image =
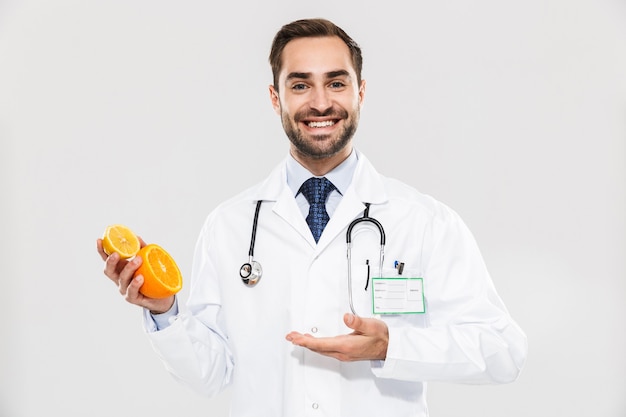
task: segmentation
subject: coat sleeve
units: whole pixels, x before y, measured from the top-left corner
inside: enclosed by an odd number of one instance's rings
[[[372,368],[377,377],[413,381],[439,381],[469,383],[505,383],[514,381],[519,376],[527,355],[527,340],[523,331],[513,320],[495,289],[473,236],[456,213],[444,206],[434,218],[424,236],[424,282],[427,307],[426,326],[390,326],[387,358],[381,366]]]
[[[188,309],[171,319],[171,324],[158,332],[152,322],[145,320],[148,336],[152,345],[167,369],[175,379],[188,386],[203,395],[211,397],[222,391],[230,382],[233,370],[233,356],[220,319],[221,302],[216,270],[210,256],[211,240],[208,232],[212,218],[210,216],[203,228],[196,245],[192,269],[190,297],[187,305]]]

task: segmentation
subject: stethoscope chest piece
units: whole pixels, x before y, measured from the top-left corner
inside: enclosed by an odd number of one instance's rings
[[[243,283],[249,286],[253,286],[257,284],[260,279],[262,275],[262,268],[260,263],[256,261],[250,261],[242,265],[240,271],[240,275]]]

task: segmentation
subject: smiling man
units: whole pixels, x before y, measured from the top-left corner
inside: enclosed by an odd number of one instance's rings
[[[96,244],[105,264],[105,272],[128,302],[144,307],[145,327],[153,345],[173,377],[210,397],[232,386],[231,416],[362,416],[427,417],[426,381],[442,381],[466,383],[504,383],[516,380],[527,356],[526,337],[508,313],[496,291],[472,235],[456,213],[443,204],[398,181],[380,175],[363,154],[352,147],[365,94],[365,81],[361,79],[361,49],[343,30],[325,19],[298,20],[283,26],[274,38],[270,58],[274,80],[269,89],[271,104],[279,116],[290,143],[288,155],[266,180],[223,203],[209,214],[197,241],[188,300],[184,309],[176,298],[150,299],[138,293],[143,277],[132,277],[142,260],[138,257],[128,262],[103,252],[101,239]]]
[[[284,46],[278,80],[270,89],[272,104],[275,110],[281,117],[285,132],[291,142],[290,154],[300,163],[316,175],[324,175],[347,158],[352,149],[351,142],[356,131],[365,89],[365,82],[360,80],[350,58],[350,52],[345,42],[340,37],[308,37],[293,40]]]

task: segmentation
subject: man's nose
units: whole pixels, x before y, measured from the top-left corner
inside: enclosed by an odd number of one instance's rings
[[[329,93],[326,89],[322,88],[320,89],[318,88],[313,91],[311,96],[310,105],[311,108],[317,110],[318,112],[323,114],[327,110],[332,107],[332,102],[330,98]]]

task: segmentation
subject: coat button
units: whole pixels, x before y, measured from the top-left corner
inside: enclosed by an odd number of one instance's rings
[[[318,332],[318,328],[316,327],[312,327],[311,330],[311,332],[315,334],[316,333]]]
[[[312,403],[312,408],[316,410],[319,408],[319,404],[317,403]]]

